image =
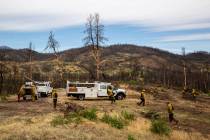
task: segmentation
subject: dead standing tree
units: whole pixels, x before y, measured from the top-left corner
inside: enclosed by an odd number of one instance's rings
[[[203,83],[202,86],[203,84],[203,88],[201,88],[202,91],[207,92],[208,92],[209,86],[208,88],[209,76],[209,66],[208,62],[206,62],[202,65],[201,70],[201,77],[200,75],[201,79],[201,83]]]
[[[20,75],[19,76],[20,72],[19,67],[18,68],[17,64],[16,64],[12,66],[12,74],[13,74],[12,78],[13,76],[12,81],[13,81],[12,84],[13,82],[12,86],[13,84],[11,91],[12,89],[12,93],[16,93],[18,91],[19,87],[19,83]]]
[[[51,31],[49,36],[47,45],[45,49],[44,50],[50,49],[51,50],[52,50],[57,60],[59,59],[58,51],[59,45],[58,41],[54,38],[54,35],[52,31]]]
[[[29,78],[32,79],[32,59],[33,51],[32,46],[32,42],[29,43],[28,53],[29,67]]]
[[[46,49],[52,50],[52,51],[56,58],[56,64],[58,67],[56,71],[58,71],[55,73],[59,73],[61,80],[63,79],[63,72],[64,70],[63,63],[60,58],[59,56],[58,47],[59,49],[59,44],[57,40],[56,40],[52,31],[51,31],[49,36],[47,45],[45,49],[43,50],[48,50]]]
[[[3,90],[5,86],[4,83],[5,85],[5,78],[6,80],[5,75],[8,73],[10,73],[10,70],[5,63],[1,62],[0,63],[0,95],[1,95]]]
[[[184,80],[184,88],[187,88],[187,74],[186,61],[186,56],[185,49],[183,46],[182,50],[183,60],[182,59],[183,66]]]
[[[207,63],[205,64],[206,76],[206,84],[205,82],[207,91],[208,93],[209,87],[209,74],[210,68],[209,63]]]
[[[0,94],[1,96],[4,87],[5,77],[6,73],[10,72],[9,71],[9,68],[8,68],[6,63],[4,61],[6,53],[5,53],[3,49],[2,52],[0,54]]]
[[[104,27],[100,22],[100,18],[99,14],[98,14],[93,15],[95,16],[91,15],[87,18],[86,28],[84,32],[86,35],[85,39],[84,37],[85,46],[90,46],[92,50],[92,57],[93,57],[95,62],[95,66],[96,80],[99,80],[100,78],[100,70],[101,64],[105,61],[101,61],[101,44],[104,44],[104,41],[108,40],[104,37]]]

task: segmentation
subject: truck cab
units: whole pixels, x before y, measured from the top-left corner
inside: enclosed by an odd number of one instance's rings
[[[100,83],[99,85],[98,83],[98,96],[101,97],[107,97],[108,96],[107,91],[107,89],[108,85],[112,85],[110,84]]]
[[[52,92],[53,88],[51,86],[49,81],[45,82],[39,82],[41,81],[37,82],[36,83],[37,91],[40,97],[46,97],[52,94]]]

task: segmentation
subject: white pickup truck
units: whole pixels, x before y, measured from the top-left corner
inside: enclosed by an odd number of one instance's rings
[[[44,97],[43,96],[45,97],[51,95],[52,93],[53,88],[50,86],[50,82],[42,82],[38,81],[40,82],[36,82],[37,91],[40,97]]]
[[[68,96],[72,96],[78,98],[80,100],[84,100],[86,98],[94,98],[105,97],[109,97],[107,93],[107,90],[108,86],[111,86],[111,83],[99,82],[90,83],[86,82],[86,83],[73,82],[67,81],[66,90],[67,97]],[[125,98],[126,96],[126,91],[123,89],[116,89],[116,87],[113,91],[113,93],[116,99],[121,100]]]

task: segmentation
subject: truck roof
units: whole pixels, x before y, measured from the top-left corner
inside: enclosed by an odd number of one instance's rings
[[[51,81],[34,81],[36,82],[40,83],[38,82],[42,83],[45,82],[47,83]]]
[[[37,81],[34,83],[39,84],[48,84],[52,82],[48,81]]]
[[[108,85],[112,83],[104,82],[99,82],[97,81],[89,83],[90,82],[78,82],[80,81],[72,82],[67,80],[67,83],[72,84],[107,84]]]

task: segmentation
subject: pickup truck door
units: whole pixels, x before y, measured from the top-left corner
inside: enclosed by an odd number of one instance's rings
[[[108,96],[107,93],[107,85],[101,84],[99,85],[98,96]]]

